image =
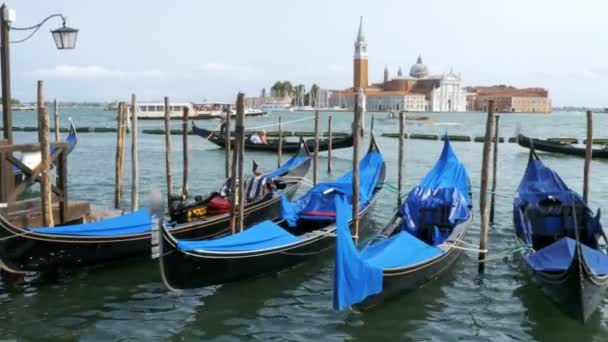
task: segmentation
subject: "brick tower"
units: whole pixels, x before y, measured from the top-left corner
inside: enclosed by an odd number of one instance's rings
[[[364,35],[363,28],[362,16],[360,19],[360,24],[358,32],[357,39],[355,43],[354,62],[354,82],[353,84],[355,93],[358,88],[367,88],[368,84],[368,70],[367,47],[367,42]]]

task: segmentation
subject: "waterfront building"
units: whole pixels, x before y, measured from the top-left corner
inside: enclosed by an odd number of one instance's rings
[[[552,103],[547,90],[542,88],[525,88],[521,89],[510,86],[498,85],[499,86],[471,87],[467,87],[467,109],[474,111],[486,111],[490,100],[494,100],[495,111],[500,112],[548,113],[552,112]]]
[[[354,95],[357,89],[361,88],[366,96],[366,110],[373,111],[389,111],[394,110],[417,111],[452,112],[466,111],[466,96],[461,75],[451,71],[438,75],[430,75],[428,67],[422,62],[422,57],[418,56],[416,63],[410,67],[409,76],[403,76],[403,71],[399,66],[396,78],[390,78],[389,68],[385,67],[382,82],[369,84],[368,71],[368,61],[367,40],[363,28],[363,22],[361,18],[354,47],[353,70],[353,88],[332,91],[329,101],[331,107],[354,108]]]

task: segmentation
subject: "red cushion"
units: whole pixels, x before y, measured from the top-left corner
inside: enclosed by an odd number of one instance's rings
[[[228,208],[226,209],[208,209],[206,213],[207,213],[208,216],[211,216],[218,215],[227,213],[231,210]]]
[[[230,201],[227,199],[220,196],[216,196],[209,200],[209,201],[207,205],[208,209],[220,209],[229,210],[230,208]]]

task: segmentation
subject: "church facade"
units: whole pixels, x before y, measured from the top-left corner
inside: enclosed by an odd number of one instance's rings
[[[401,111],[461,112],[466,110],[466,94],[464,89],[461,75],[455,73],[451,70],[447,74],[435,75],[430,75],[427,67],[419,56],[416,63],[412,65],[409,71],[409,76],[404,76],[400,67],[396,77],[390,78],[389,70],[385,66],[383,82],[369,84],[368,71],[367,41],[363,29],[363,23],[361,18],[355,46],[353,66],[353,88],[332,91],[330,98],[330,106],[345,108],[354,108],[354,95],[360,87],[366,95],[366,111]]]

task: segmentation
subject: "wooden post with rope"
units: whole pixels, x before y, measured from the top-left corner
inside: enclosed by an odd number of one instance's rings
[[[42,222],[43,226],[53,226],[52,197],[52,185],[50,175],[50,164],[49,121],[48,112],[44,104],[44,86],[43,81],[39,80],[37,83],[38,120],[38,132],[41,154],[41,180],[40,178],[41,190]]]
[[[225,116],[226,114],[225,123],[225,132],[224,130],[225,138],[225,177],[227,178],[231,177],[231,114],[230,105],[225,106]]]
[[[116,147],[115,170],[115,185],[114,208],[119,210],[123,191],[123,181],[124,159],[124,152],[126,132],[126,112],[125,108],[126,106],[124,102],[120,102],[118,106],[117,127],[117,142]]]
[[[362,105],[362,96],[363,92],[361,88],[359,88],[355,98],[355,108],[353,124],[353,155],[352,166],[353,170],[352,185],[352,214],[353,226],[355,233],[355,242],[358,243],[359,235],[359,161],[359,145],[360,137],[359,133],[361,129]]]
[[[188,187],[189,165],[188,139],[189,129],[189,108],[184,105],[183,112],[183,171],[183,175],[182,194],[183,198],[187,198],[188,194]]]
[[[278,121],[278,136],[279,134],[278,141],[277,160],[277,167],[280,167],[282,162],[282,155],[283,139],[282,122],[282,118],[283,117],[279,116]]]
[[[138,159],[138,125],[137,110],[136,95],[132,93],[131,100],[131,165],[132,169],[131,200],[131,211],[138,211],[139,180]]]
[[[59,125],[59,115],[58,102],[56,98],[54,100],[54,124],[55,140],[56,142],[59,141],[59,134],[60,130]]]
[[[493,174],[491,190],[490,211],[489,222],[494,224],[495,210],[496,191],[497,183],[497,171],[498,155],[499,133],[499,123],[500,115],[496,115],[495,118],[494,129],[493,152],[493,159],[492,172]]]
[[[403,111],[399,111],[399,135],[398,158],[398,185],[397,207],[399,208],[401,205],[402,192],[403,174],[404,150],[404,141],[405,119],[405,115]]]
[[[490,148],[492,141],[492,135],[494,119],[494,101],[490,100],[488,103],[488,109],[484,143],[483,148],[481,174],[480,197],[480,239],[478,273],[484,273],[485,267],[485,260],[487,253],[487,247],[489,220],[487,207],[489,168]]]
[[[584,166],[583,189],[583,201],[588,205],[589,193],[589,189],[590,177],[589,177],[592,155],[593,132],[592,113],[591,111],[587,111],[586,114],[587,132],[586,145]]]
[[[172,181],[172,171],[171,164],[172,160],[171,149],[171,137],[170,116],[169,97],[164,97],[164,109],[165,113],[164,117],[165,139],[165,149],[166,175],[167,197],[167,207],[171,210]]]
[[[240,232],[244,230],[243,224],[244,218],[244,209],[246,202],[246,197],[244,193],[244,117],[244,93],[239,93],[237,97],[237,109],[236,134],[238,141],[238,156],[239,154],[238,163],[238,206],[237,225]]]
[[[332,117],[333,116],[329,115],[328,120],[328,154],[327,173],[331,175],[331,169],[332,169],[331,165],[332,159],[332,139],[333,141],[332,132]]]
[[[313,171],[313,184],[316,185],[318,181],[318,169],[319,147],[319,111],[317,110],[315,111],[314,122],[314,148]]]

